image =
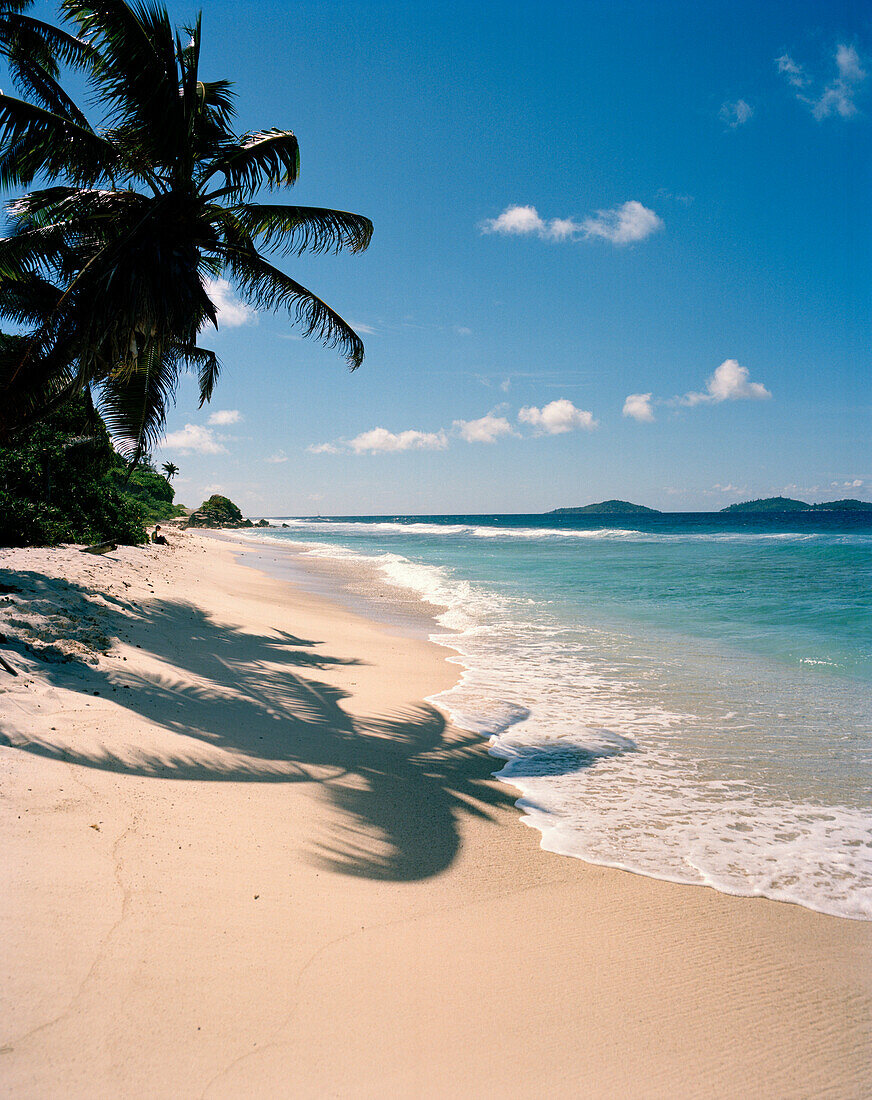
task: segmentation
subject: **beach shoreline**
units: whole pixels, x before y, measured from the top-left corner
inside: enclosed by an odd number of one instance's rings
[[[0,551],[4,583],[15,588],[0,605],[18,677],[4,676],[0,696],[6,849],[3,896],[5,1001],[0,1083],[15,1096],[461,1095],[720,1096],[864,1096],[870,1091],[872,926],[758,898],[738,898],[596,866],[539,849],[539,833],[519,827],[512,788],[491,778],[499,766],[483,738],[455,729],[427,699],[450,687],[458,672],[442,648],[245,565],[255,554],[246,544],[171,532],[169,547],[124,548],[103,560],[68,549]]]

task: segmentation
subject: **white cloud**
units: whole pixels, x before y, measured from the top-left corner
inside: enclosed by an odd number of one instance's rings
[[[663,227],[663,222],[655,213],[636,201],[629,201],[613,209],[597,211],[596,215],[579,222],[571,218],[553,218],[546,221],[533,206],[510,206],[496,219],[488,219],[480,225],[482,232],[514,236],[536,236],[543,239],[559,242],[578,239],[582,236],[603,238],[617,244],[625,244],[643,240],[657,230]]]
[[[537,434],[560,434],[575,430],[594,430],[598,425],[591,412],[576,408],[570,400],[563,398],[551,402],[540,409],[532,406],[522,408],[518,414],[518,421],[532,425],[537,430]]]
[[[864,482],[862,479],[856,478],[851,480],[847,480],[842,482],[837,481],[833,481],[829,484],[834,488],[859,488],[863,486]]]
[[[373,335],[377,334],[377,330],[372,326],[365,323],[354,321],[350,321],[348,322],[357,333],[363,335]]]
[[[309,445],[306,449],[308,453],[315,454],[335,454],[340,453],[340,448],[332,443],[326,442],[325,443]]]
[[[809,81],[802,68],[789,55],[785,54],[775,60],[779,72],[783,74],[791,85],[797,88],[804,87]]]
[[[705,392],[689,392],[679,399],[679,403],[691,407],[705,403],[718,403],[729,400],[763,400],[771,398],[771,393],[761,383],[749,381],[749,370],[733,359],[728,359],[721,364],[707,382]]]
[[[582,227],[571,218],[562,219],[560,218],[553,218],[548,224],[545,235],[549,238],[557,241],[561,241],[572,238],[581,231]]]
[[[855,47],[842,43],[837,46],[835,53],[836,76],[828,83],[818,82],[818,89],[815,93],[813,86],[816,82],[787,54],[776,59],[778,70],[795,90],[796,97],[810,109],[814,117],[819,121],[832,116],[848,118],[858,113],[855,98],[867,76]]]
[[[454,331],[456,335],[463,336],[468,336],[472,335],[472,331],[469,327],[463,326],[454,326]]]
[[[242,416],[238,410],[216,410],[210,414],[208,422],[211,425],[218,425],[222,426],[236,424],[242,420]]]
[[[623,416],[631,418],[641,422],[653,422],[655,418],[652,406],[652,393],[636,393],[627,396],[622,410]]]
[[[866,73],[861,66],[859,56],[855,48],[850,46],[839,45],[836,52],[837,78],[825,87],[819,99],[812,106],[812,112],[815,118],[820,120],[836,114],[844,118],[850,117],[858,112],[854,100],[860,84],[865,80]]]
[[[217,278],[206,281],[205,290],[217,310],[219,327],[231,328],[238,327],[248,324],[256,324],[258,319],[257,311],[236,296],[230,283],[226,279]]]
[[[599,210],[595,217],[586,218],[581,227],[587,237],[599,237],[618,245],[628,244],[643,240],[663,227],[663,222],[656,213],[637,201],[630,201],[610,210]]]
[[[279,450],[264,460],[268,463],[273,464],[281,464],[288,461],[289,456],[285,454],[284,450]]]
[[[184,429],[167,434],[158,444],[159,448],[177,450],[183,453],[217,454],[226,453],[226,449],[214,435],[210,428],[200,425],[186,424]]]
[[[719,116],[724,123],[731,128],[735,128],[747,122],[752,116],[754,112],[753,108],[742,98],[734,102],[725,102],[720,109]]]
[[[484,417],[470,421],[458,420],[454,421],[454,427],[465,441],[471,443],[493,443],[501,436],[515,434],[507,418],[490,413]]]
[[[218,484],[211,484],[204,487],[204,493],[208,495],[217,494],[225,494],[225,486]]]
[[[486,233],[498,233],[506,235],[526,235],[531,234],[544,235],[547,231],[546,224],[533,206],[517,206],[509,206],[504,212],[495,219],[487,219],[482,225],[482,231]]]
[[[379,427],[360,434],[347,443],[348,447],[356,453],[376,453],[397,452],[416,449],[444,449],[447,445],[447,438],[444,431],[433,433],[427,433],[415,430],[408,430],[398,433],[392,433],[386,429]]]

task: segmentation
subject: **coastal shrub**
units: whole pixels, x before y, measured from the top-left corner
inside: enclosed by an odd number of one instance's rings
[[[53,545],[62,542],[90,543],[104,541],[134,544],[146,541],[143,508],[136,498],[120,489],[125,464],[114,450],[103,422],[87,412],[83,399],[76,400],[35,425],[12,445],[0,447],[0,546]]]
[[[146,523],[158,523],[185,514],[185,509],[181,506],[174,504],[174,490],[166,477],[156,471],[148,460],[136,467],[128,478],[126,466],[118,459],[118,464],[113,471],[113,476],[121,494],[137,504]]]

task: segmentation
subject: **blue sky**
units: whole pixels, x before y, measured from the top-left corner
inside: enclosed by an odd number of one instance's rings
[[[179,464],[178,499],[195,506],[211,491],[224,491],[252,515],[537,511],[617,496],[670,510],[719,508],[737,499],[782,493],[817,500],[872,495],[870,446],[870,115],[872,108],[872,28],[867,5],[848,2],[612,2],[424,5],[408,2],[237,2],[204,0],[202,73],[236,81],[240,130],[279,126],[295,129],[301,144],[301,176],[290,201],[365,212],[376,226],[368,253],[284,260],[282,265],[360,328],[368,354],[353,375],[334,352],[299,338],[284,316],[246,312],[225,285],[220,330],[201,338],[221,356],[224,371],[210,409],[198,410],[193,381],[184,381],[157,458]],[[170,14],[182,23],[197,6],[172,2]]]

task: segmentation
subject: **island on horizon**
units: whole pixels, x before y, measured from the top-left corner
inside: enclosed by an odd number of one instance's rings
[[[796,499],[783,497],[770,497],[735,503],[720,509],[718,514],[733,513],[847,512],[872,512],[872,503],[849,498],[814,504]],[[563,507],[554,509],[542,514],[549,515],[590,515],[665,514],[660,510],[626,501],[612,499],[579,507]]]
[[[554,509],[545,514],[552,515],[606,514],[625,514],[634,513],[661,514],[658,510],[629,502],[613,499],[578,507],[566,507]]]
[[[841,512],[872,512],[872,503],[849,498],[814,504],[795,499],[782,497],[772,497],[732,504],[720,510],[726,513],[794,512],[820,511]]]

